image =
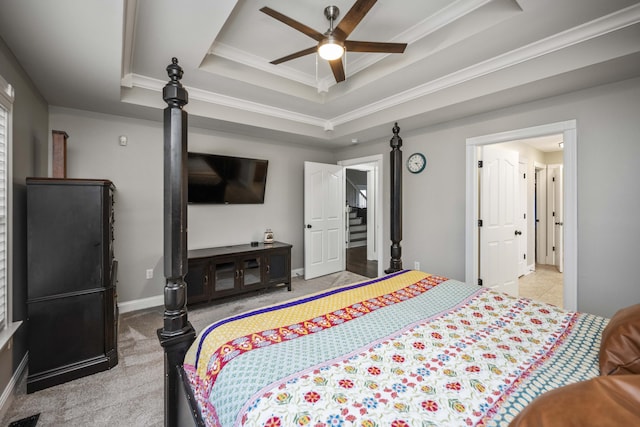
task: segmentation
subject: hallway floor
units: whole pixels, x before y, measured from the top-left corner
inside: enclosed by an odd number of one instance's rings
[[[378,269],[378,265],[377,261],[367,260],[367,246],[360,246],[362,247],[348,248],[346,251],[346,270],[351,272],[357,274],[371,278],[377,277]]]
[[[563,307],[563,274],[558,272],[556,267],[552,265],[546,265],[536,264],[536,271],[519,278],[519,296],[529,298],[555,305],[559,307]]]

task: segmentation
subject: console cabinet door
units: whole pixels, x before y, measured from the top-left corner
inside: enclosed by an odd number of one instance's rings
[[[272,250],[265,256],[266,260],[266,282],[269,284],[283,283],[290,284],[290,275],[291,269],[289,264],[290,262],[290,249],[283,249],[281,250]]]
[[[239,264],[239,274],[242,288],[247,289],[264,287],[263,282],[263,271],[264,257],[260,254],[252,254],[244,256],[238,260]]]
[[[216,257],[211,260],[211,268],[212,282],[211,297],[214,298],[237,293],[241,286],[241,280],[239,268],[236,257],[228,256],[230,257]]]
[[[188,271],[185,278],[187,293],[187,303],[190,304],[208,301],[210,298],[210,261],[207,259],[193,259],[188,261]]]

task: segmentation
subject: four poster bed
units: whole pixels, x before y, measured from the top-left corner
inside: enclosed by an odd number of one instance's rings
[[[603,317],[565,311],[551,305],[511,296],[423,272],[401,269],[401,141],[397,124],[393,129],[391,160],[392,175],[391,196],[391,264],[384,277],[335,288],[220,320],[196,334],[187,319],[184,277],[186,273],[186,113],[181,109],[187,102],[187,94],[180,82],[182,71],[175,58],[167,68],[171,79],[163,93],[168,106],[165,110],[165,312],[163,328],[157,331],[165,353],[165,425],[331,426],[380,426],[507,425],[521,412],[513,425],[550,425],[541,421],[555,403],[568,401],[556,397],[540,411],[530,402],[545,392],[588,383],[593,390],[576,394],[588,420],[603,419],[592,413],[603,401],[600,373],[634,374],[640,363],[615,346],[621,328]],[[609,407],[621,421],[638,420],[637,406],[640,375],[615,375],[615,380],[626,385],[615,390],[632,390],[632,397],[612,399]],[[554,412],[551,421],[561,421],[563,410]],[[635,307],[630,319],[640,318],[640,307]],[[622,315],[622,330],[630,330]]]

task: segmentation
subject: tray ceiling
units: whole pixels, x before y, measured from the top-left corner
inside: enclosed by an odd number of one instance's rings
[[[399,121],[404,132],[425,126],[515,104],[640,75],[640,2],[627,0],[430,0],[379,0],[348,38],[354,40],[409,43],[404,54],[348,53],[345,59],[346,80],[336,84],[327,62],[312,54],[275,66],[269,61],[314,45],[316,41],[259,11],[265,5],[323,33],[329,26],[323,12],[325,6],[338,5],[343,17],[353,4],[353,0],[332,0],[325,5],[313,0],[192,0],[177,3],[169,0],[82,1],[66,0],[51,2],[24,0],[1,3],[0,34],[50,105],[158,120],[165,105],[160,94],[167,79],[165,68],[175,56],[184,70],[183,83],[189,92],[190,125],[303,144],[337,147],[387,137],[394,121]]]

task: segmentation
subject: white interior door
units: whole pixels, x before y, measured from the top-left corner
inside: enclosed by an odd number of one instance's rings
[[[520,208],[518,203],[519,183],[518,179],[519,171],[519,152],[501,149],[494,146],[482,146],[482,153],[483,166],[481,170],[480,183],[480,216],[482,223],[480,229],[480,271],[479,277],[483,280],[483,285],[516,296],[518,295],[518,266],[519,238],[518,229]]]
[[[519,210],[518,214],[519,218],[517,228],[517,230],[522,233],[517,236],[519,248],[518,253],[518,277],[522,276],[527,273],[528,259],[527,261],[528,232],[527,219],[526,214],[528,210],[528,196],[527,163],[520,160],[519,165],[519,176],[518,180],[519,184],[519,189],[518,193],[519,197],[519,203],[518,201]]]
[[[344,270],[345,266],[345,230],[344,207],[345,195],[343,173],[343,166],[308,162],[304,162],[304,224],[305,228],[304,241],[304,262],[305,280]]]
[[[549,167],[551,173],[552,201],[553,249],[553,265],[555,265],[559,272],[563,273],[563,260],[564,256],[563,251],[563,217],[563,172],[562,165],[554,165]]]

